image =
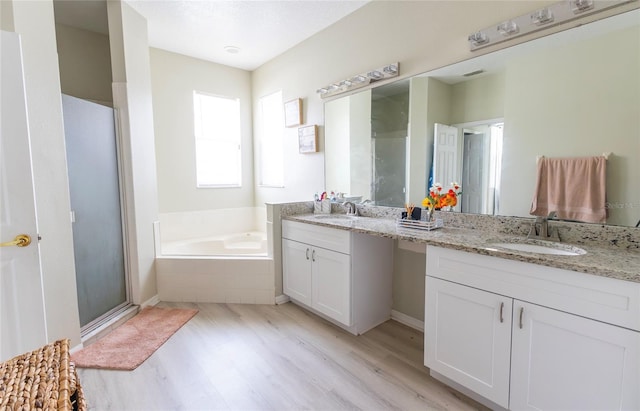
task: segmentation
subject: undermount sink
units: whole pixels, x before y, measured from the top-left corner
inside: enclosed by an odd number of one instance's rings
[[[566,244],[537,240],[521,240],[523,241],[505,242],[497,242],[491,243],[485,248],[497,251],[504,249],[529,253],[553,255],[572,256],[584,255],[588,252],[581,248]]]
[[[323,220],[352,220],[357,219],[360,217],[355,215],[339,214],[316,214],[315,216],[314,214],[314,219]]]

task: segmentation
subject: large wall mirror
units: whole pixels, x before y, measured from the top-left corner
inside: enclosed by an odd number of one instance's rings
[[[528,217],[536,178],[537,156],[558,157],[593,156],[612,153],[607,163],[607,224],[635,227],[640,220],[640,9],[611,17],[419,75],[328,101],[325,105],[325,168],[326,188],[372,200],[376,205],[401,207],[408,202],[420,204],[428,188],[430,175],[434,172],[434,136],[436,132],[455,136],[455,164],[449,164],[449,174],[431,177],[448,186],[450,178],[462,183],[463,197],[457,211],[473,213]]]

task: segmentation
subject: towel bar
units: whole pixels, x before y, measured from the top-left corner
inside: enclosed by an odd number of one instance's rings
[[[608,160],[611,155],[614,153],[610,152],[603,152],[602,156],[606,159],[604,160]],[[541,159],[545,157],[544,155],[539,155],[537,156],[536,157],[536,162],[537,162]]]

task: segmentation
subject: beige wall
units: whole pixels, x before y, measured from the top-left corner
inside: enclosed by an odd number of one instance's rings
[[[131,283],[132,299],[134,304],[143,304],[157,295],[157,286],[155,272],[155,249],[153,223],[158,220],[158,206],[152,102],[151,80],[146,20],[124,2],[109,1],[107,5],[109,24],[111,57],[112,63],[114,107],[118,113],[120,138],[122,142],[125,202],[127,225],[129,268]]]
[[[80,344],[80,327],[77,303],[72,231],[70,217],[70,204],[68,184],[57,52],[56,52],[53,4],[51,0],[43,1],[2,1],[2,27],[21,35],[27,105],[38,229],[42,239],[39,243],[48,336],[49,341],[70,337],[72,346]],[[7,12],[12,5],[12,14]]]
[[[422,252],[417,252],[404,249],[397,247],[399,241],[395,241],[396,247],[394,251],[393,301],[393,310],[397,311],[408,316],[420,321],[424,321],[425,290],[426,256],[424,252],[424,245]]]
[[[470,52],[467,37],[473,31],[513,16],[522,14],[554,2],[550,1],[520,1],[516,2],[490,1],[373,1],[340,21],[265,64],[253,72],[252,81],[254,108],[258,98],[275,90],[282,89],[284,101],[299,97],[303,98],[304,123],[319,124],[321,131],[320,152],[311,156],[298,154],[295,128],[285,130],[285,188],[256,188],[256,203],[303,200],[312,198],[314,192],[324,185],[324,129],[323,102],[315,91],[320,87],[388,63],[399,61],[401,77],[413,75],[471,57],[476,54]]]
[[[288,130],[285,139],[286,176],[285,187],[280,189],[256,188],[256,203],[305,200],[309,200],[324,182],[323,102],[314,91],[320,87],[385,64],[399,61],[401,77],[407,77],[441,67],[542,35],[541,33],[526,36],[509,44],[504,44],[470,53],[467,38],[471,32],[540,8],[556,1],[373,1],[330,27],[260,67],[252,75],[254,100],[276,89],[282,89],[284,100],[300,97],[304,99],[304,119],[307,124],[319,124],[321,131],[320,153],[313,156],[304,156],[297,153],[295,130]],[[421,320],[424,301],[424,255],[404,250],[396,250],[394,269],[394,309]],[[433,121],[452,123],[448,113],[442,113],[433,106],[434,101],[428,101],[427,110],[433,109],[426,128],[427,138],[427,158],[431,157],[430,144],[433,140]],[[530,193],[522,194],[522,185],[506,195],[530,199]],[[549,30],[558,31],[580,23],[574,22]],[[446,89],[430,83],[429,88]],[[448,94],[441,89],[443,99]],[[517,167],[517,161],[511,165]]]
[[[331,136],[330,140],[325,143],[325,152],[333,160],[331,166],[325,169],[325,181],[327,192],[334,191],[356,196],[360,196],[364,199],[370,198],[371,171],[371,91],[367,90],[350,96],[328,102],[325,107],[325,118],[330,118],[330,125],[325,134]],[[322,185],[316,189],[320,192],[324,191]]]
[[[564,47],[540,51],[514,61],[508,66],[506,77],[505,120],[500,215],[528,216],[535,179],[535,163],[537,154],[551,157],[599,155],[604,152],[614,152],[607,165],[607,189],[609,202],[637,205],[633,207],[610,209],[608,223],[634,226],[638,220],[637,206],[640,202],[637,178],[640,174],[640,164],[637,160],[640,152],[640,122],[637,109],[640,105],[640,58],[638,53],[625,53],[624,50],[640,50],[640,31],[637,27]],[[570,76],[558,76],[557,73],[574,73]],[[545,147],[545,152],[540,152],[539,147]],[[591,98],[594,93],[600,98]]]
[[[505,77],[504,73],[488,75],[451,86],[452,93],[451,98],[451,115],[450,120],[451,124],[459,124],[485,120],[501,118],[504,117],[504,109]]]
[[[64,94],[110,106],[113,105],[110,49],[108,36],[56,23],[56,41],[59,61],[61,89]]]
[[[351,161],[350,142],[351,120],[351,98],[346,98],[333,101],[326,105],[325,113],[325,118],[329,119],[326,134],[332,136],[325,146],[325,151],[329,157],[335,159],[335,164],[325,170],[326,185],[340,192],[351,193]],[[324,191],[324,187],[317,187],[318,194]]]
[[[420,207],[422,200],[426,195],[427,189],[424,183],[427,179],[428,170],[428,166],[431,162],[427,154],[431,152],[431,144],[429,141],[429,133],[426,114],[428,107],[428,79],[425,77],[416,77],[410,80],[409,131],[408,129],[409,143],[409,148],[407,169],[409,173],[407,186],[408,190],[407,196],[410,202]]]
[[[150,52],[156,153],[157,162],[159,206],[162,213],[253,206],[254,179],[252,137],[250,72],[153,48]],[[200,91],[215,95],[240,99],[241,115],[242,165],[242,188],[196,188],[195,143],[194,130],[193,91]]]

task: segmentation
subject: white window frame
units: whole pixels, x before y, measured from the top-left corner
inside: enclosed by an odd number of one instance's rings
[[[237,188],[242,186],[242,155],[240,98],[222,96],[194,90],[193,95],[194,121],[196,188]],[[210,130],[207,130],[215,134],[204,135],[208,131],[203,129],[203,118],[205,116],[214,116],[219,115],[221,119],[237,121],[237,128],[232,128],[230,132],[221,133],[220,130],[215,130],[215,125],[209,124]],[[203,113],[202,102],[204,98],[214,98],[220,104],[233,103],[225,108],[232,112],[221,110],[216,113]],[[224,151],[205,152],[207,146],[228,146]],[[227,165],[221,170],[213,170],[205,165],[211,161],[218,165]],[[233,173],[233,167],[228,167],[233,161],[229,162],[228,159],[235,159],[235,173]],[[225,177],[235,176],[235,178],[224,181]],[[216,180],[213,175],[224,177]],[[216,162],[216,153],[223,153],[217,155],[218,158]],[[232,127],[231,123],[226,126]],[[203,156],[208,158],[203,160]]]

